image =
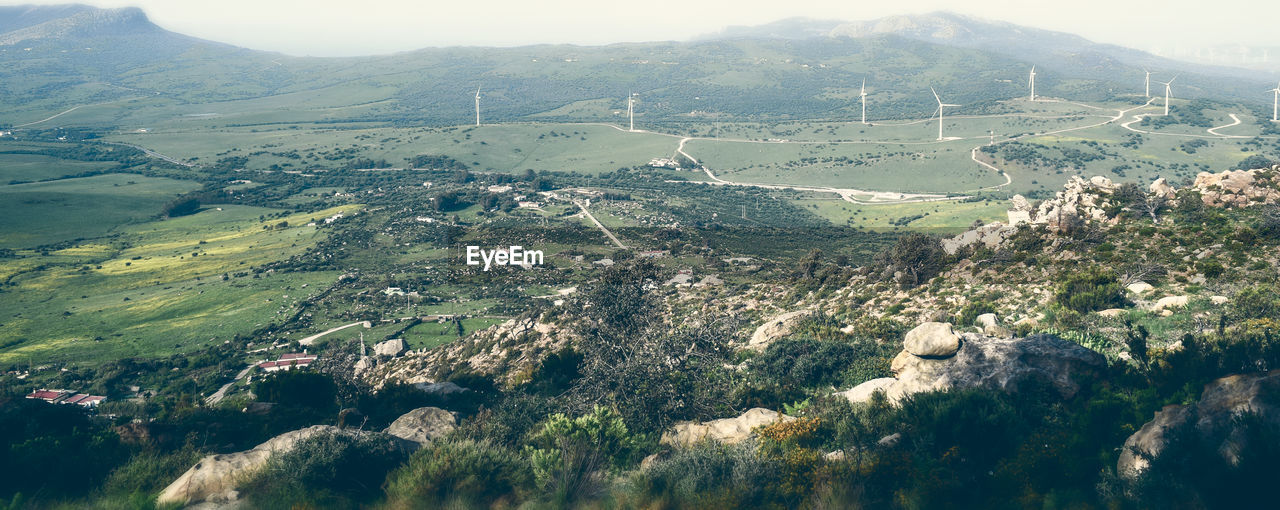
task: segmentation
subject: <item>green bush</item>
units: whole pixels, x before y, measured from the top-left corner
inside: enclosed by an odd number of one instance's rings
[[[1280,308],[1280,304],[1275,287],[1270,285],[1256,285],[1240,291],[1235,297],[1234,302],[1236,313],[1242,318],[1249,319],[1276,318]]]
[[[1089,270],[1068,274],[1059,286],[1054,298],[1055,303],[1070,310],[1080,313],[1086,313],[1111,308],[1117,308],[1126,305],[1122,290],[1115,273],[1095,268]]]
[[[552,501],[561,504],[574,501],[594,491],[604,474],[615,472],[634,462],[633,456],[638,452],[638,440],[629,435],[626,425],[617,413],[607,408],[596,407],[592,412],[572,419],[562,414],[553,414],[531,438],[525,451],[531,461],[534,478]]]
[[[756,444],[751,441],[728,445],[712,441],[703,441],[689,448],[675,450],[665,459],[631,477],[628,486],[633,506],[641,508],[682,508],[705,509],[783,507],[781,499],[773,490],[779,482],[778,473],[782,468],[777,461],[760,455]]]
[[[380,488],[388,473],[403,461],[407,455],[395,438],[382,433],[364,433],[357,435],[342,433],[328,433],[314,436],[301,441],[289,452],[273,456],[264,467],[241,486],[241,493],[255,509],[286,509],[302,507],[337,508],[355,508],[373,501],[382,494]]]
[[[502,508],[513,507],[530,495],[532,490],[532,478],[528,461],[513,451],[486,441],[443,439],[434,442],[415,453],[406,464],[389,475],[386,484],[387,506],[392,509],[435,508]]]

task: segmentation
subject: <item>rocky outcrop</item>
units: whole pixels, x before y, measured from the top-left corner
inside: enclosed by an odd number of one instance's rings
[[[1236,417],[1244,413],[1254,413],[1265,423],[1280,426],[1280,372],[1229,376],[1214,381],[1206,385],[1198,402],[1189,406],[1170,405],[1157,412],[1152,419],[1126,440],[1117,463],[1117,472],[1124,477],[1135,477],[1150,467],[1149,458],[1157,458],[1163,453],[1177,432],[1192,434],[1184,439],[1199,440],[1200,444],[1214,447],[1225,464],[1234,466],[1239,463],[1241,453],[1248,447],[1246,435]]]
[[[1176,191],[1171,185],[1169,185],[1166,179],[1161,177],[1152,182],[1148,189],[1149,192],[1161,198],[1172,198]]]
[[[447,434],[456,428],[456,418],[451,412],[434,407],[422,407],[409,412],[396,419],[384,432],[393,436],[422,445]]]
[[[271,439],[250,450],[235,453],[206,456],[164,489],[156,500],[159,505],[173,504],[184,505],[209,499],[235,500],[236,484],[266,463],[272,455],[290,451],[302,440],[321,434],[344,433],[335,426],[318,425],[285,433]]]
[[[919,357],[947,357],[953,355],[960,347],[960,336],[954,333],[951,324],[940,322],[926,322],[909,331],[904,337],[904,351]]]
[[[408,350],[407,345],[403,339],[392,339],[375,344],[374,349],[374,353],[379,356],[394,357],[398,356]]]
[[[748,347],[753,349],[762,350],[774,341],[790,334],[797,324],[810,317],[812,312],[808,310],[799,310],[782,314],[767,321],[756,329],[748,343]]]
[[[771,410],[760,408],[752,408],[736,418],[728,418],[704,422],[690,422],[677,424],[661,436],[660,443],[672,446],[687,447],[705,439],[715,440],[726,443],[735,443],[749,438],[752,434],[753,429],[779,421],[788,421],[796,419]]]
[[[1182,295],[1180,296],[1169,296],[1163,297],[1154,302],[1150,307],[1150,310],[1158,312],[1168,309],[1186,307],[1190,300],[1190,296]]]
[[[1257,203],[1271,204],[1280,201],[1280,181],[1277,177],[1280,166],[1274,166],[1269,169],[1239,170],[1216,173],[1200,172],[1191,187],[1200,193],[1203,203],[1212,206],[1244,207]]]
[[[964,232],[954,237],[941,240],[944,251],[949,254],[955,254],[959,249],[979,245],[989,248],[997,247],[1017,231],[1015,227],[998,222],[994,222]]]
[[[906,349],[893,359],[890,367],[896,377],[870,380],[839,394],[854,403],[867,402],[877,392],[883,393],[891,401],[896,402],[909,395],[921,392],[982,387],[1014,393],[1027,384],[1040,383],[1049,385],[1064,398],[1071,398],[1079,391],[1081,379],[1090,377],[1106,365],[1102,355],[1052,335],[1035,335],[1025,338],[995,338],[981,334],[965,333],[959,336],[959,347],[952,355],[941,357],[922,357]]]

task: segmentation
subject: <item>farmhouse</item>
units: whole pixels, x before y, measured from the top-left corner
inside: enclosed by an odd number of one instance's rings
[[[284,354],[274,361],[265,361],[258,363],[258,367],[267,372],[286,371],[296,368],[303,368],[308,366],[318,358],[318,355],[303,353],[294,353]]]

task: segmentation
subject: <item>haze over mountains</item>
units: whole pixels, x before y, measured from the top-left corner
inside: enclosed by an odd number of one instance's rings
[[[995,101],[1023,95],[1028,67],[1038,65],[1040,94],[1083,100],[1100,100],[1141,93],[1144,66],[1163,80],[1178,75],[1175,97],[1242,102],[1261,109],[1274,75],[1172,61],[1127,48],[1092,43],[1078,36],[942,13],[852,23],[793,19],[756,27],[734,27],[687,42],[654,42],[596,46],[544,45],[513,48],[431,48],[389,55],[343,58],[303,58],[241,48],[177,34],[154,25],[138,8],[108,9],[69,5],[0,7],[0,78],[10,85],[0,95],[0,102],[12,115],[9,125],[23,125],[69,107],[150,97],[147,103],[104,119],[84,119],[85,124],[148,124],[161,114],[205,114],[210,108],[192,106],[275,97],[288,104],[331,108],[377,103],[377,107],[323,114],[322,119],[441,124],[462,123],[472,116],[466,91],[483,86],[487,117],[495,121],[530,120],[607,121],[621,107],[628,90],[641,93],[643,117],[648,121],[846,118],[852,114],[852,90],[865,77],[874,94],[873,118],[924,118],[932,109],[931,85],[971,112],[987,111]],[[279,102],[255,108],[287,107]]]

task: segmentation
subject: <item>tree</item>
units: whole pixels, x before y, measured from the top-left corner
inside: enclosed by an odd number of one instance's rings
[[[163,215],[170,218],[183,216],[193,214],[199,211],[200,205],[200,201],[196,198],[191,196],[176,198],[165,205],[162,210]]]
[[[582,356],[580,377],[566,395],[566,407],[583,413],[597,405],[615,408],[632,429],[644,432],[657,432],[677,420],[703,418],[728,410],[730,373],[724,368],[732,351],[729,345],[736,332],[736,319],[730,318],[693,317],[677,325],[663,323],[654,298],[650,293],[657,285],[656,267],[650,261],[615,267],[606,272],[600,283],[585,295],[583,338],[578,347]]]
[[[942,271],[946,254],[939,239],[933,236],[921,233],[911,233],[901,238],[888,252],[888,261],[892,269],[901,273],[900,283],[911,286],[916,286],[932,278]]]

